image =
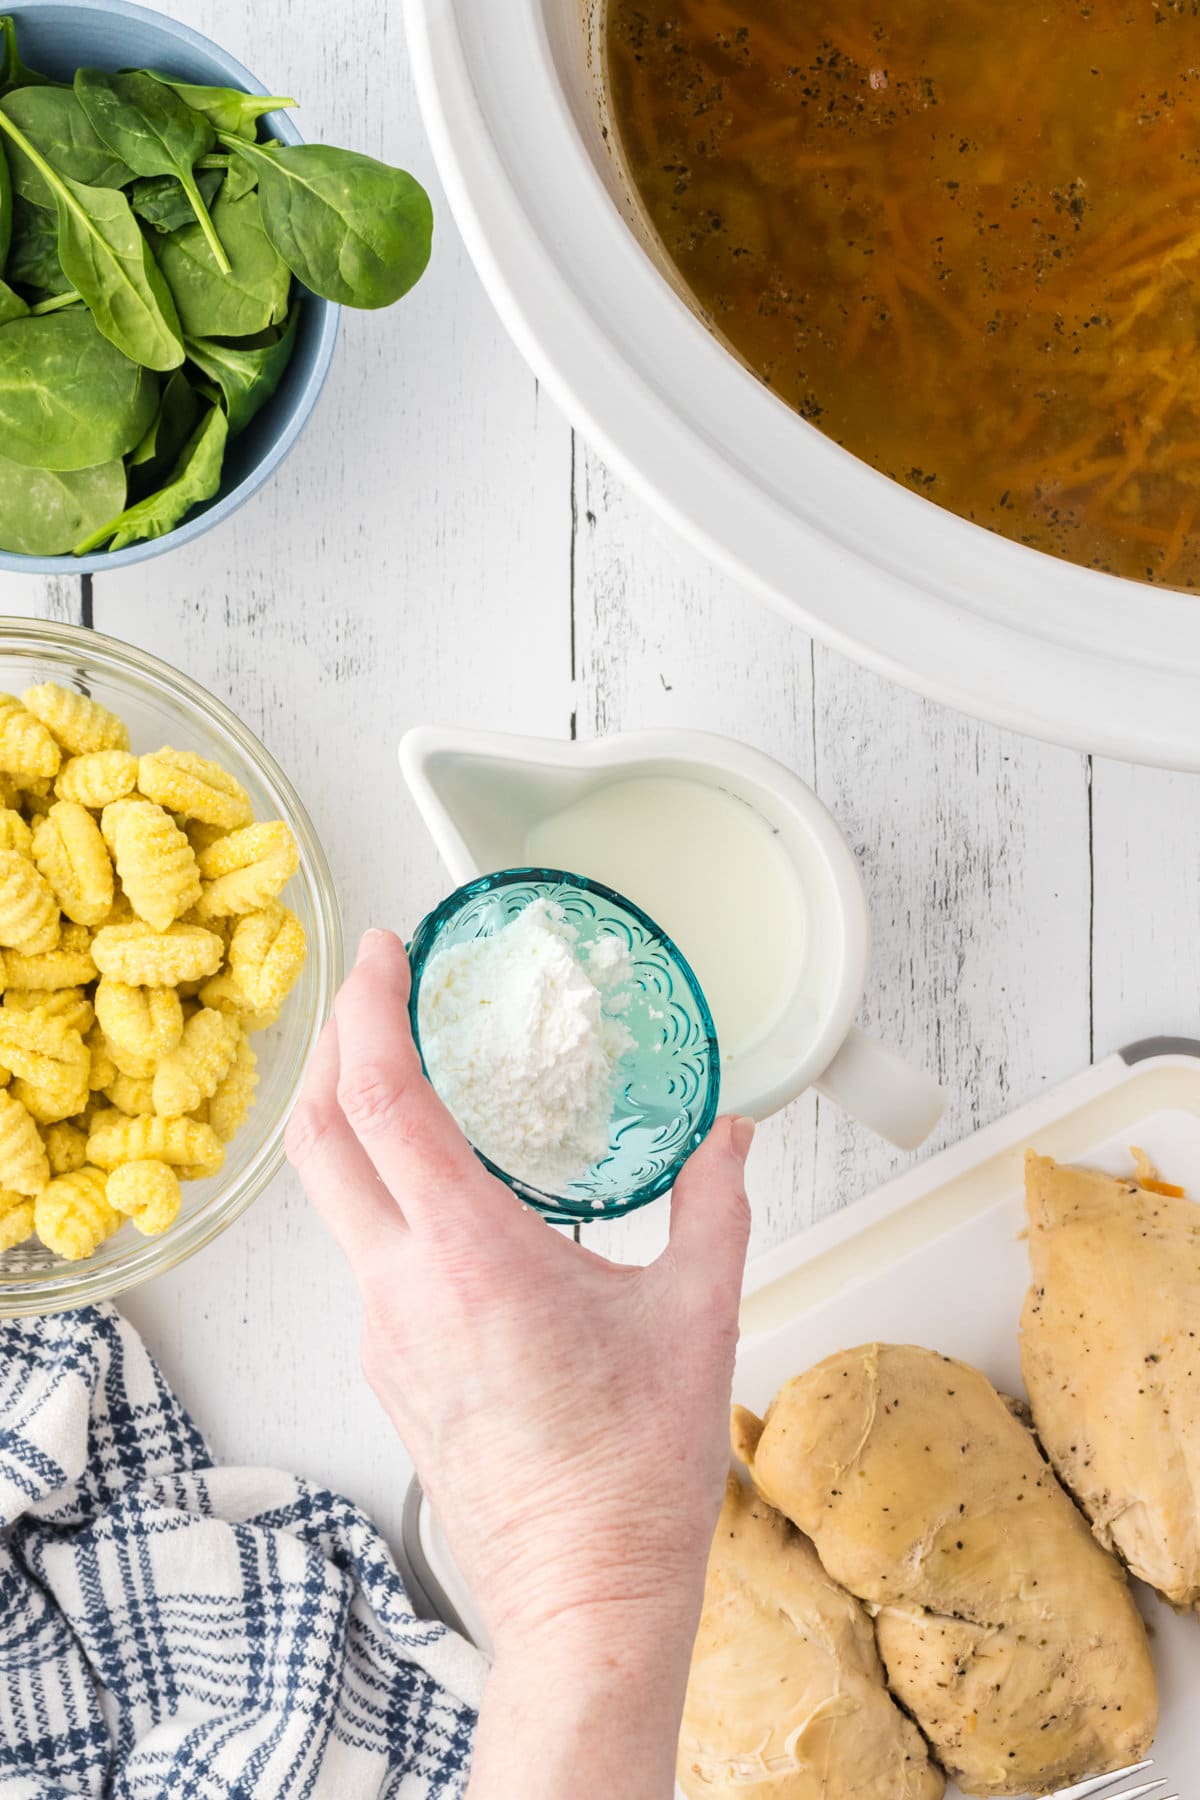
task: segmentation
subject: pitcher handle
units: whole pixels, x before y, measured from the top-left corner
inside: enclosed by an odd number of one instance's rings
[[[818,1092],[900,1149],[915,1149],[928,1137],[942,1116],[948,1098],[945,1090],[926,1072],[913,1067],[888,1046],[853,1027],[842,1046],[815,1085]]]

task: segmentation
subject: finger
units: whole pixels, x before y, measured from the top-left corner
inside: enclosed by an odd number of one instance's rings
[[[289,1160],[300,1176],[305,1192],[360,1280],[377,1264],[382,1250],[408,1237],[404,1217],[342,1114],[337,1098],[340,1057],[336,1022],[331,1019],[322,1031],[306,1072],[300,1097],[286,1129],[285,1146]]]
[[[337,1091],[340,1108],[364,1151],[416,1229],[461,1218],[493,1203],[493,1186],[459,1128],[426,1079],[411,1032],[408,1012],[410,973],[402,941],[390,932],[372,931],[363,940],[356,965],[334,1003],[341,1062]]]
[[[675,1184],[672,1195],[668,1253],[683,1276],[700,1279],[707,1286],[740,1293],[750,1227],[750,1212],[745,1183],[745,1164],[755,1130],[751,1119],[720,1119],[705,1142],[688,1161]]]

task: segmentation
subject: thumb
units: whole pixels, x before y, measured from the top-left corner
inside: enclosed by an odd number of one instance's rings
[[[747,1118],[726,1118],[718,1121],[706,1141],[690,1158],[674,1186],[671,1205],[669,1253],[682,1276],[698,1277],[707,1287],[728,1282],[736,1292],[740,1292],[750,1228],[750,1212],[745,1183],[745,1163],[754,1135],[754,1122]]]

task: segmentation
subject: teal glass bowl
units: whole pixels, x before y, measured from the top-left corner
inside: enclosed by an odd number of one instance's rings
[[[635,1041],[618,1066],[608,1153],[561,1192],[545,1193],[502,1169],[477,1150],[486,1167],[551,1222],[572,1224],[622,1216],[650,1203],[670,1189],[684,1163],[707,1136],[718,1114],[720,1058],[712,1016],[693,970],[665,932],[635,904],[602,884],[564,871],[528,867],[486,875],[458,889],[421,923],[410,946],[412,977],[409,1020],[420,1051],[419,1000],[421,981],[432,957],[453,945],[497,933],[534,901],[545,900],[560,908],[584,947],[609,936],[618,936],[629,954],[628,1006],[618,1016]]]

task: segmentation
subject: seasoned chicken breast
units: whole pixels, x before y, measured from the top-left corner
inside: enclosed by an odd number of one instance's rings
[[[969,1794],[988,1796],[1039,1794],[1136,1761],[1152,1741],[1158,1702],[1145,1631],[1119,1564],[1100,1547],[1013,1409],[977,1370],[924,1349],[874,1344],[840,1353],[784,1386],[762,1422],[741,1414],[742,1451],[759,1492],[812,1539],[827,1573],[875,1612],[877,1640],[891,1689],[920,1726],[944,1769]]]
[[[1059,1474],[1084,1508],[1101,1543],[1117,1551],[1133,1571],[1182,1608],[1200,1603],[1200,1205],[1092,1171],[1065,1167],[1030,1152],[1025,1169],[1033,1280],[1022,1319],[1022,1366],[1038,1433]]]
[[[708,1566],[704,1606],[692,1664],[678,1757],[678,1780],[690,1800],[941,1800],[945,1785],[920,1734],[887,1692],[870,1620],[861,1605],[826,1575],[810,1543],[748,1487],[731,1475]]]

